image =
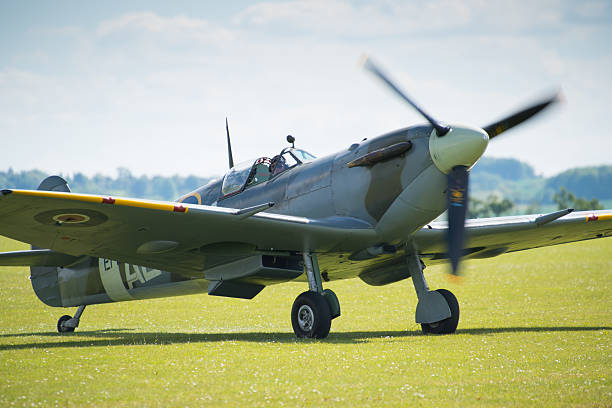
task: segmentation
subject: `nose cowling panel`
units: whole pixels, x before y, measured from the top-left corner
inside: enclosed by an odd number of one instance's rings
[[[453,167],[461,165],[470,168],[475,164],[485,151],[489,141],[489,137],[485,131],[476,127],[453,125],[448,133],[441,137],[433,130],[430,136],[429,143],[429,149],[433,161],[440,171],[447,174],[451,171]]]

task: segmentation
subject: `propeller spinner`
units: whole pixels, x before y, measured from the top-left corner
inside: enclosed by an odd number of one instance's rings
[[[363,63],[364,68],[370,71],[382,81],[401,98],[415,109],[431,124],[433,128],[429,143],[430,153],[435,164],[443,173],[447,174],[447,195],[448,217],[447,243],[452,275],[457,276],[460,259],[464,252],[465,224],[468,202],[469,170],[483,154],[490,139],[524,122],[559,100],[558,93],[552,96],[482,128],[455,125],[451,126],[439,122],[427,113],[396,85],[389,78],[372,60],[366,57]]]

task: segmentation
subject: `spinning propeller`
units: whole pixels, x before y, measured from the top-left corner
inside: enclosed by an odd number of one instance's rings
[[[363,63],[364,67],[378,77],[399,96],[416,110],[432,125],[433,129],[430,139],[430,153],[436,166],[447,175],[448,232],[447,236],[448,252],[452,268],[451,274],[458,277],[458,270],[459,262],[464,250],[465,224],[468,202],[468,192],[469,170],[483,154],[488,144],[489,140],[529,119],[560,99],[557,94],[552,96],[482,128],[463,126],[450,126],[439,122],[421,108],[404,92],[398,88],[380,68],[373,63],[371,59],[366,58]]]

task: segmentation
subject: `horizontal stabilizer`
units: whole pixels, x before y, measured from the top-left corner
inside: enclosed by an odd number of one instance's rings
[[[32,250],[7,252],[0,253],[0,266],[46,266],[53,267],[70,265],[82,257],[65,254],[48,249],[36,249]]]

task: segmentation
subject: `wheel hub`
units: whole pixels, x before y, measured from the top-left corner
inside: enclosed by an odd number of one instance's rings
[[[309,305],[303,305],[299,308],[297,316],[298,324],[301,330],[305,332],[309,332],[312,330],[314,322],[314,313],[312,309]]]

